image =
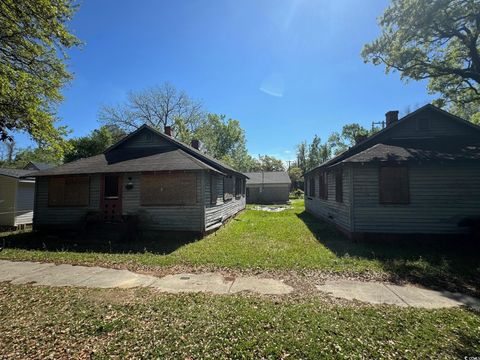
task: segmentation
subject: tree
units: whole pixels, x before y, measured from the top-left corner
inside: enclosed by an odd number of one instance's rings
[[[297,166],[302,170],[302,174],[304,174],[307,170],[307,162],[308,154],[307,147],[307,143],[308,142],[304,141],[297,145]]]
[[[380,130],[379,128],[374,128],[370,130],[365,128],[357,123],[352,123],[343,126],[341,133],[333,132],[330,136],[328,140],[328,147],[333,154],[337,155],[345,151],[349,148],[355,145],[368,137],[372,135]]]
[[[283,160],[278,159],[273,156],[265,155],[260,155],[258,160],[258,164],[256,169],[253,171],[285,171],[285,167],[282,161]]]
[[[111,125],[105,125],[96,130],[94,130],[87,136],[75,138],[70,140],[71,149],[65,153],[64,161],[69,162],[99,154],[118,141],[126,135],[124,131],[118,127]]]
[[[307,164],[307,170],[311,169],[321,164],[326,161],[330,158],[331,152],[328,144],[322,144],[319,136],[315,135],[313,140],[308,149]]]
[[[204,118],[204,114],[201,102],[192,99],[183,91],[177,90],[172,84],[165,82],[162,85],[136,92],[129,92],[126,103],[113,106],[104,105],[100,110],[99,117],[102,122],[108,125],[114,125],[119,127],[128,132],[135,130],[143,124],[146,124],[162,132],[167,125],[171,126],[177,131],[176,127],[181,126],[190,131],[194,131],[201,125]]]
[[[81,45],[80,41],[69,32],[65,24],[71,19],[76,9],[72,0],[46,0],[30,1],[0,0],[0,140],[12,139],[14,131],[25,131],[43,147],[49,147],[61,155],[64,145],[63,139],[67,132],[65,127],[56,127],[56,108],[62,97],[60,90],[72,77],[65,65],[67,58],[66,49]]]
[[[62,161],[60,161],[57,153],[50,149],[38,147],[34,148],[30,147],[26,147],[28,148],[21,149],[16,153],[14,161],[14,166],[18,168],[22,168],[30,162],[39,162],[46,163],[54,165],[58,165]]]
[[[299,188],[300,187],[300,183],[303,182],[303,176],[302,169],[294,166],[295,167],[291,167],[288,171],[289,176],[292,182],[292,188],[295,189]]]
[[[14,154],[16,153],[17,149],[15,141],[12,139],[13,140],[2,142],[4,143],[0,143],[0,166],[9,166],[14,163],[13,162],[14,158]]]
[[[480,103],[480,53],[479,46],[480,24],[480,2],[475,0],[393,0],[380,19],[379,23],[382,28],[382,33],[378,39],[364,47],[362,54],[365,61],[369,61],[376,65],[385,63],[387,73],[392,70],[399,70],[402,78],[418,80],[429,79],[428,89],[430,93],[441,93],[441,104],[446,105],[450,103],[467,104],[474,102]]]

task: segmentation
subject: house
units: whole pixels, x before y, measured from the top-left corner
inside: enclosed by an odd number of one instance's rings
[[[223,224],[226,220],[245,208],[245,175],[222,163],[195,148],[173,139],[170,126],[165,128],[165,135],[146,125],[144,125],[109,148],[101,154],[35,173],[36,180],[36,191],[34,221],[34,228],[75,227],[82,226],[87,221],[93,220],[103,222],[122,222],[133,219],[146,229],[204,232],[216,229]],[[193,141],[194,145],[198,145],[199,141]]]
[[[480,127],[431,105],[427,105],[398,120],[398,111],[387,112],[385,128],[332,159],[306,173],[305,198],[306,211],[334,224],[351,238],[358,239],[369,237],[396,237],[400,234],[413,234],[421,236],[462,234],[468,230],[460,226],[467,219],[478,219],[480,215]]]
[[[291,184],[290,178],[287,172],[281,171],[275,172],[250,172],[245,174],[248,178],[246,182],[246,199],[247,203],[268,204],[274,204],[285,203],[288,201]]]
[[[53,165],[45,163],[30,162],[22,169],[18,169],[0,168],[0,226],[11,227],[21,227],[27,225],[32,224],[33,218],[35,179],[28,175],[37,170],[44,170],[52,167]]]
[[[0,226],[11,227],[21,227],[32,223],[33,215],[35,181],[32,177],[25,178],[21,178],[31,172],[31,170],[0,168]]]

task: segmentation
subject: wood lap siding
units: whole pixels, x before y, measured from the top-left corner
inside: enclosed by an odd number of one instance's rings
[[[193,173],[167,173],[163,174],[142,174],[140,185],[141,189],[140,194],[142,206],[149,206],[182,205],[194,205],[197,201],[197,176]]]
[[[410,204],[381,204],[379,200],[379,171],[378,166],[368,165],[354,167],[354,184],[355,204],[354,213],[355,221],[354,232],[384,232],[407,233],[457,233],[465,230],[456,226],[463,217],[477,216],[480,212],[480,166],[444,165],[429,165],[425,164],[417,166],[413,165],[409,166]]]
[[[206,178],[212,176],[215,180],[217,197],[214,200],[214,195],[211,193],[210,186],[205,186],[205,199],[209,199],[205,203],[205,228],[208,228],[213,225],[226,220],[245,208],[245,196],[243,195],[236,198],[235,197],[230,200],[225,201],[223,196],[224,190],[223,191],[224,182],[221,175],[217,174],[213,174],[211,175],[205,175]]]
[[[350,185],[350,168],[346,168],[342,171],[343,187],[343,202],[336,202],[335,177],[335,171],[326,172],[326,199],[318,198],[305,198],[305,206],[307,211],[315,216],[326,219],[336,224],[346,230],[351,230]],[[316,186],[316,191],[320,191],[318,183]],[[316,173],[315,176],[319,176]]]

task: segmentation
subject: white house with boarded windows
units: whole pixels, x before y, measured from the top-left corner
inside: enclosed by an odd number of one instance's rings
[[[480,127],[431,105],[427,105],[398,120],[398,111],[391,111],[386,114],[386,127],[338,156],[306,173],[305,206],[308,212],[334,224],[351,238],[358,239],[408,234],[421,236],[463,234],[469,230],[462,224],[478,223],[480,216]]]
[[[102,222],[125,222],[128,218],[136,217],[143,228],[152,229],[204,232],[216,229],[223,224],[226,220],[245,208],[245,175],[207,155],[194,146],[199,142],[193,142],[191,146],[179,142],[172,135],[171,130],[168,126],[164,134],[144,125],[99,155],[79,160],[50,169],[32,174],[36,179],[34,222],[34,228],[82,227],[89,218]]]

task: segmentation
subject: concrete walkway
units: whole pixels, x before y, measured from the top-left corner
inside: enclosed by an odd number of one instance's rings
[[[65,286],[99,288],[120,288],[149,287],[164,292],[172,293],[191,292],[206,292],[216,294],[229,294],[247,291],[265,295],[284,295],[292,292],[294,288],[280,280],[250,276],[226,277],[219,273],[207,273],[195,274],[183,273],[158,277],[134,273],[127,270],[120,270],[97,267],[75,266],[65,264],[59,265],[48,263],[24,262],[14,262],[0,259],[0,282],[7,281],[13,284],[29,284],[51,286],[56,287]],[[316,285],[317,289],[332,296],[350,300],[354,299],[373,304],[389,304],[404,307],[441,308],[465,305],[480,310],[480,300],[463,294],[444,291],[443,292],[424,289],[409,285],[401,286],[375,282],[365,282],[350,280],[327,281],[321,285]]]
[[[455,293],[447,291],[437,291],[424,289],[410,285],[405,285],[401,286],[377,282],[365,282],[350,280],[338,280],[334,281],[327,281],[322,285],[317,285],[316,288],[321,291],[338,298],[352,300],[356,299],[365,302],[375,304],[387,304],[396,305],[402,307],[436,308],[443,308],[454,307],[463,305],[480,310],[480,299],[469,296],[459,293]]]
[[[152,276],[134,273],[127,270],[120,270],[97,267],[75,266],[65,264],[59,265],[47,263],[25,262],[16,262],[0,260],[0,282],[8,281],[14,284],[22,284],[33,283],[34,285],[86,287],[95,288],[119,288],[150,287],[165,292],[175,293],[184,292],[208,292],[216,294],[222,294],[237,293],[243,291],[249,291],[266,295],[280,295],[287,294],[293,291],[292,287],[283,283],[282,281],[268,278],[244,277],[226,278],[220,274],[216,273],[188,274],[189,273],[170,275],[160,278]]]

